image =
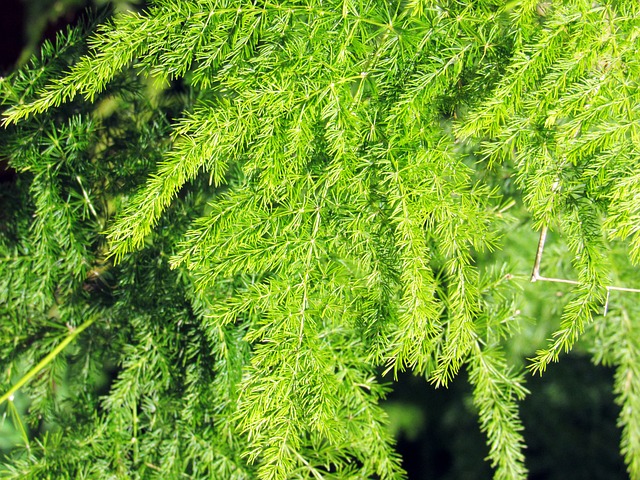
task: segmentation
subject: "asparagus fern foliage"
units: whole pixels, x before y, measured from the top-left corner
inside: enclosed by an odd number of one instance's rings
[[[622,298],[606,317],[599,316],[609,281],[632,281],[640,255],[639,92],[640,6],[637,2],[576,0],[540,1],[353,0],[325,1],[154,0],[143,12],[128,12],[60,35],[55,45],[45,43],[40,58],[0,82],[4,115],[1,150],[20,175],[0,193],[3,202],[0,244],[0,298],[3,401],[22,427],[22,443],[3,461],[5,478],[382,478],[404,477],[380,403],[388,390],[379,373],[410,370],[444,387],[465,367],[497,480],[527,478],[517,401],[525,396],[524,372],[507,357],[504,346],[518,331],[517,277],[503,267],[512,204],[517,219],[559,231],[566,240],[578,280],[551,341],[532,358],[531,369],[539,373],[587,334],[597,359],[618,366],[616,390],[621,406],[622,447],[632,479],[640,478],[640,382],[637,307]],[[17,412],[20,395],[29,401],[28,412]]]

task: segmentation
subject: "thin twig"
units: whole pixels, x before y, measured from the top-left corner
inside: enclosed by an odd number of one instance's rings
[[[15,385],[0,398],[0,405],[8,400],[12,401],[15,393],[43,369],[70,343],[84,330],[94,323],[97,317],[93,317],[85,322],[74,330],[43,359],[17,382]]]
[[[541,276],[540,271],[541,261],[548,230],[548,226],[544,225],[541,230],[534,265],[531,276],[531,282],[543,281],[576,285],[581,285],[578,281],[559,278]],[[640,293],[640,289],[608,285],[604,287],[607,292],[606,301],[604,307],[604,315],[606,315],[608,311],[610,295],[610,291],[620,291],[625,292]]]
[[[534,280],[532,277],[532,281],[544,281],[558,283],[564,283],[569,284],[578,285],[581,283],[580,282],[573,280],[558,278],[550,277],[546,277],[538,275],[536,275]]]
[[[81,179],[79,175],[76,175],[76,179],[80,186],[82,191],[83,196],[88,205],[89,208],[91,212],[96,219],[96,220],[100,221],[96,211],[83,185]]]
[[[627,292],[640,293],[640,289],[630,288],[622,287],[610,286],[606,286],[607,291],[608,290],[619,291]]]
[[[533,269],[531,277],[531,282],[534,282],[543,278],[539,274],[540,267],[542,255],[546,239],[548,228],[545,224],[541,229],[535,260]]]

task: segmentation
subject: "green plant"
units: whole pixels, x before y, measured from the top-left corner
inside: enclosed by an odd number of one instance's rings
[[[519,333],[522,276],[507,266],[513,227],[531,219],[535,228],[561,231],[577,278],[554,338],[535,355],[530,368],[539,373],[583,337],[597,360],[618,366],[616,391],[621,404],[622,448],[632,478],[640,478],[640,438],[637,309],[630,295],[620,295],[604,317],[599,315],[610,291],[606,285],[629,285],[638,278],[632,267],[640,260],[638,141],[639,4],[619,1],[363,1],[242,2],[231,0],[156,0],[145,11],[120,14],[99,25],[71,30],[43,48],[41,59],[0,82],[5,127],[0,148],[20,175],[0,194],[5,207],[0,242],[0,345],[5,387],[18,424],[26,418],[22,447],[8,453],[2,474],[9,478],[400,478],[403,473],[379,403],[386,391],[376,373],[409,369],[441,387],[466,367],[497,479],[526,478],[517,401],[525,396],[524,373],[506,352]],[[15,386],[21,377],[28,408],[19,413]]]

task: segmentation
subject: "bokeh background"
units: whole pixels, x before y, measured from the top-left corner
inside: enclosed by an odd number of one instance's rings
[[[543,377],[529,377],[527,385],[532,394],[522,403],[521,411],[528,448],[526,454],[531,480],[614,480],[628,478],[618,448],[620,432],[615,423],[619,410],[612,395],[613,370],[592,364],[587,345],[578,345],[574,352],[552,366]],[[448,389],[435,389],[423,379],[404,372],[396,381],[390,375],[380,379],[393,387],[385,405],[410,480],[484,480],[492,477],[490,466],[484,460],[487,454],[483,435],[479,430],[464,370]],[[479,258],[479,265],[495,263],[497,254],[521,285],[517,300],[521,306],[522,328],[516,338],[505,346],[514,364],[522,366],[545,341],[558,323],[567,290],[564,286],[527,282],[536,249],[537,237],[521,205],[517,192],[512,190],[515,205],[512,224],[505,235],[502,251]],[[144,8],[143,1],[69,0],[0,0],[0,75],[7,75],[34,54],[45,39],[53,40],[57,32],[77,22],[86,12],[111,6],[115,11],[132,8]],[[565,260],[568,256],[560,238],[551,236],[546,250],[544,267],[561,276],[571,277],[570,267]],[[6,413],[0,420],[0,459],[19,439]],[[0,159],[0,188],[15,175],[6,165],[6,159]],[[502,192],[509,193],[510,172],[504,171]]]

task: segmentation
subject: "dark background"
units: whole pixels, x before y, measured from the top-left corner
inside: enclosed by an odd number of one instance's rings
[[[620,409],[615,405],[612,390],[613,370],[594,366],[586,355],[570,355],[551,365],[543,377],[528,377],[527,386],[531,393],[521,405],[521,416],[525,429],[524,434],[527,446],[525,453],[530,480],[616,480],[628,479],[619,450],[620,432],[615,423]],[[466,376],[463,371],[447,389],[435,389],[423,379],[407,374],[400,378],[387,400],[395,407],[391,411],[392,423],[402,405],[414,414],[410,427],[397,429],[398,447],[411,480],[483,480],[492,478],[491,468],[484,459],[488,453],[484,436],[479,429]]]
[[[24,30],[25,16],[23,3],[18,0],[5,0],[0,6],[0,33],[2,36],[0,52],[0,71],[6,73],[15,63],[18,59],[25,42],[24,35]]]

